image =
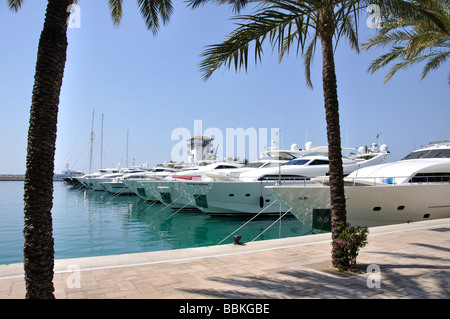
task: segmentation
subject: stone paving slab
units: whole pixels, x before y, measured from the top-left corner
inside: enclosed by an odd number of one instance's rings
[[[54,282],[56,298],[65,299],[244,299],[292,299],[303,298],[326,299],[386,299],[417,299],[446,299],[450,297],[450,218],[405,224],[375,227],[369,229],[369,244],[361,250],[358,260],[360,272],[355,274],[341,274],[331,267],[330,234],[321,234],[248,243],[244,245],[226,245],[124,255],[56,260]],[[0,299],[24,299],[25,293],[22,264],[0,265]],[[379,268],[379,272],[366,272],[369,265]]]

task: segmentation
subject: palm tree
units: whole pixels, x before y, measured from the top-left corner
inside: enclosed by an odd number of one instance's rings
[[[62,84],[66,58],[67,44],[67,22],[69,17],[68,8],[77,0],[48,0],[45,20],[43,30],[40,37],[37,58],[35,78],[31,105],[24,190],[24,264],[26,287],[26,298],[31,299],[41,298],[54,299],[53,273],[54,261],[54,245],[51,214],[53,194],[54,159],[57,127],[57,120],[60,92]],[[173,8],[170,0],[136,0],[149,30],[156,34],[160,26],[160,21],[167,23],[172,13]],[[109,6],[112,18],[116,25],[120,22],[122,15],[122,0],[109,0]],[[16,11],[21,7],[23,0],[8,0],[9,10]]]
[[[214,72],[221,67],[234,65],[235,69],[247,68],[250,45],[254,44],[255,63],[260,61],[263,50],[263,44],[266,39],[273,47],[278,49],[280,61],[293,45],[303,54],[305,67],[306,83],[312,89],[310,66],[318,41],[321,45],[323,67],[322,78],[330,163],[329,168],[331,209],[332,213],[332,239],[338,238],[338,225],[346,222],[346,207],[344,191],[339,114],[339,107],[337,89],[337,82],[334,59],[334,47],[343,36],[349,40],[350,46],[358,52],[357,23],[357,14],[359,1],[313,0],[304,1],[290,0],[249,1],[259,3],[255,13],[251,15],[238,16],[237,20],[244,21],[226,39],[223,43],[209,46],[203,54],[203,59],[200,65],[205,80],[209,79]],[[243,1],[222,0],[215,0],[217,4],[228,3],[235,3],[237,10],[243,7]],[[195,7],[209,0],[192,0],[189,5]]]
[[[369,38],[367,43],[362,44],[366,50],[375,47],[390,47],[390,51],[374,60],[369,67],[369,72],[373,73],[385,66],[397,60],[398,62],[390,70],[385,78],[384,83],[391,79],[397,71],[407,68],[421,62],[426,62],[420,79],[423,79],[431,71],[443,66],[450,56],[450,1],[434,0],[414,0],[410,2],[410,7],[396,8],[386,8],[384,16],[387,18],[381,24],[382,28],[377,33],[374,37]]]

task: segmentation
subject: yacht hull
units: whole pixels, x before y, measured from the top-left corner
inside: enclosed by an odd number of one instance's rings
[[[110,181],[112,182],[101,182],[100,185],[102,188],[110,193],[115,194],[128,194],[126,195],[134,194],[124,183],[120,182],[116,182]]]
[[[153,196],[159,201],[173,209],[197,210],[197,207],[189,200],[183,197],[178,191],[175,186],[178,181],[143,181],[141,184],[147,194],[151,194]]]
[[[158,200],[154,194],[149,192],[144,189],[143,182],[147,181],[143,178],[142,180],[136,179],[130,179],[126,180],[123,180],[123,182],[128,189],[142,199],[146,201],[158,201]]]
[[[450,217],[450,184],[401,184],[397,185],[357,186],[345,186],[347,221],[354,226],[377,226],[395,224]],[[271,192],[288,207],[292,207],[292,214],[305,223],[311,226],[314,213],[330,210],[330,190],[328,186],[317,185],[315,186],[279,186],[267,187]]]
[[[89,186],[92,190],[99,191],[104,191],[106,190],[102,187],[101,187],[100,183],[104,181],[100,178],[90,178],[86,180]]]
[[[275,202],[276,199],[272,192],[264,187],[267,185],[273,185],[273,182],[191,182],[179,182],[176,187],[179,193],[185,198],[193,202],[197,208],[210,215],[253,215],[257,214],[270,215],[278,215],[288,210],[288,208],[280,202]]]

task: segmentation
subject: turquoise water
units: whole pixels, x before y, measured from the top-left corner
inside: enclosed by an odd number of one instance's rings
[[[216,245],[246,223],[251,217],[226,217],[210,216],[201,212],[181,211],[177,212],[160,204],[154,204],[141,200],[138,196],[123,195],[115,196],[105,192],[75,189],[61,182],[54,182],[53,233],[55,241],[55,258],[59,259],[124,254]],[[23,182],[15,181],[0,181],[0,264],[23,262]],[[284,217],[281,221],[276,223],[256,240],[263,240],[303,235],[307,231],[295,217]],[[251,241],[269,227],[277,218],[266,218],[252,220],[237,232],[242,237],[241,241]],[[233,235],[221,243],[228,244],[233,242]]]

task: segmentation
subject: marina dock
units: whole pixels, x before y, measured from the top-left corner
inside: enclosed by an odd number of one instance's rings
[[[450,297],[450,218],[444,219],[369,228],[369,245],[361,249],[357,260],[359,273],[340,273],[330,267],[331,256],[330,233],[253,242],[242,245],[225,245],[112,256],[56,260],[54,282],[56,299],[115,299],[119,298],[144,299],[208,299],[212,298],[239,299],[290,298],[343,299],[446,299]],[[22,264],[0,265],[0,299],[24,299],[25,293]]]

